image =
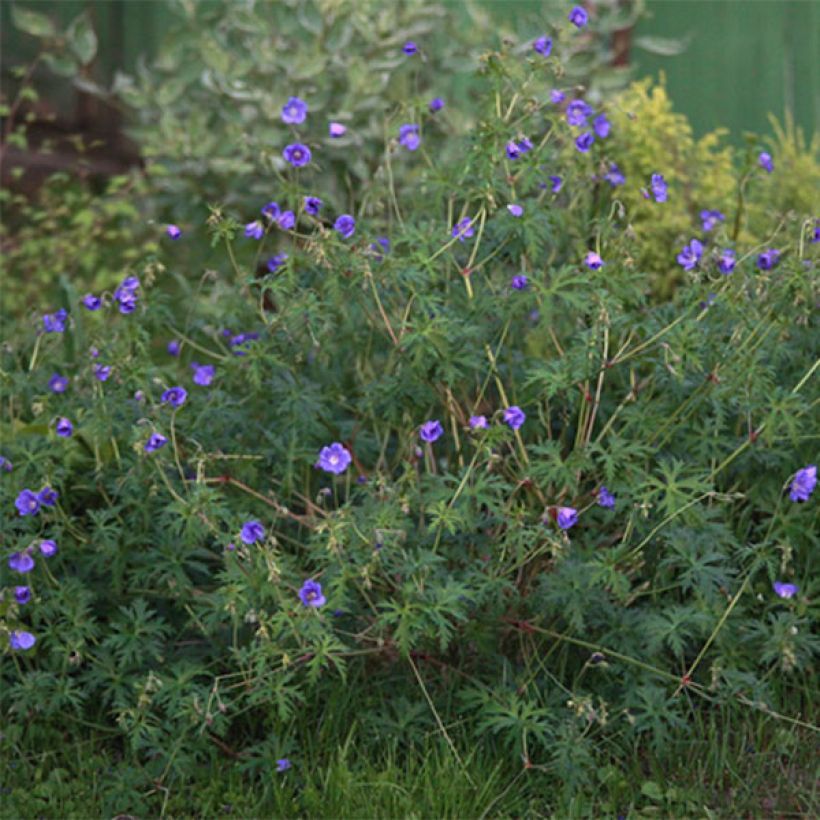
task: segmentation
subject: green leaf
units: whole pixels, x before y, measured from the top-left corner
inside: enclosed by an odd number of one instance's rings
[[[691,38],[669,38],[657,36],[639,36],[634,41],[634,45],[639,48],[654,54],[667,57],[680,55],[687,50]]]
[[[66,33],[70,48],[82,65],[88,65],[96,56],[98,44],[97,37],[88,15],[84,13],[73,20]]]
[[[69,77],[74,75],[77,70],[77,63],[70,56],[55,54],[45,54],[44,59],[52,71],[60,76]]]
[[[37,37],[53,37],[56,33],[54,25],[50,18],[40,13],[25,9],[18,6],[13,6],[11,12],[14,25],[20,30]]]
[[[652,781],[645,781],[641,787],[641,793],[652,800],[658,801],[662,801],[664,795],[663,791],[659,785]]]

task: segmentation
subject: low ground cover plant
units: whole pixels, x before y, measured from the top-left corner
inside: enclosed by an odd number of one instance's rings
[[[442,107],[420,96],[386,111],[384,155],[362,191],[325,190],[326,149],[304,139],[311,103],[294,93],[280,111],[281,167],[254,208],[215,204],[200,218],[153,226],[154,241],[110,289],[79,290],[68,274],[35,316],[6,326],[0,360],[3,394],[0,475],[3,755],[96,738],[114,761],[103,800],[109,810],[163,811],[201,766],[217,762],[267,801],[254,810],[320,812],[310,766],[325,742],[389,751],[391,759],[417,761],[432,742],[480,807],[502,813],[501,797],[510,789],[516,812],[593,814],[643,808],[683,813],[730,806],[748,784],[730,772],[712,773],[712,792],[676,791],[650,764],[679,753],[682,736],[755,716],[763,728],[756,740],[787,749],[814,744],[814,564],[817,542],[817,201],[766,204],[781,158],[760,143],[743,164],[721,163],[729,191],[719,202],[693,193],[686,167],[624,173],[631,150],[614,103],[592,104],[562,80],[560,58],[590,22],[581,8],[519,52],[508,46],[482,55],[474,81],[481,97],[475,128],[460,132],[441,126]],[[60,779],[40,769],[41,789],[12,780],[14,805],[34,812],[60,791]],[[813,799],[800,767],[776,807],[809,812]],[[662,241],[675,284],[659,295],[653,257]],[[405,62],[422,58],[413,41],[397,46]],[[481,791],[479,771],[498,789]],[[623,773],[640,766],[637,784]]]

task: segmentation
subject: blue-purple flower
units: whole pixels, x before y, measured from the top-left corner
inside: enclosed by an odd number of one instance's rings
[[[270,273],[275,273],[278,269],[284,265],[288,257],[287,253],[280,253],[272,256],[268,259],[266,264],[267,268]]]
[[[771,270],[778,263],[780,255],[780,251],[775,249],[767,249],[758,255],[756,263],[758,268],[761,270]]]
[[[37,497],[41,505],[51,507],[55,506],[60,494],[48,485],[40,490]]]
[[[41,503],[37,494],[27,488],[19,493],[15,501],[15,506],[20,516],[36,515],[40,510]]]
[[[23,630],[13,630],[9,632],[9,645],[12,650],[17,651],[19,650],[26,651],[32,648],[36,642],[35,636],[30,632]]]
[[[586,254],[585,263],[590,270],[599,270],[605,263],[598,253],[590,251]]]
[[[574,526],[578,520],[578,513],[576,509],[569,507],[559,507],[556,516],[556,521],[560,529],[567,530]]]
[[[177,225],[173,224],[169,224],[166,228],[166,233],[170,239],[174,240],[178,240],[181,236],[181,229]]]
[[[277,217],[276,221],[278,226],[281,230],[290,230],[294,228],[296,223],[296,218],[293,211],[288,210],[283,212]]]
[[[406,55],[410,56],[415,54],[418,52],[418,48],[415,42],[411,41],[407,41],[402,48],[402,50]]]
[[[54,393],[60,394],[65,392],[69,383],[69,378],[58,373],[54,373],[51,377],[48,383],[49,389]]]
[[[593,129],[598,137],[602,139],[606,138],[609,136],[611,129],[611,125],[606,116],[606,114],[602,113],[597,116],[593,121]]]
[[[26,574],[32,571],[35,567],[35,561],[27,551],[12,553],[8,559],[8,565],[11,570],[20,574]]]
[[[566,111],[566,120],[569,125],[575,127],[586,125],[588,117],[592,115],[593,109],[590,105],[583,100],[579,99],[574,99],[568,105]]]
[[[655,201],[659,203],[666,202],[668,198],[668,186],[663,175],[655,173],[651,175],[650,190],[655,199]]]
[[[299,143],[287,145],[283,151],[283,156],[286,161],[296,168],[302,167],[308,164],[311,160],[311,154],[310,149],[306,145]]]
[[[474,235],[474,231],[472,227],[472,221],[470,217],[464,217],[455,224],[452,229],[451,234],[454,238],[457,238],[460,242],[464,242],[466,238],[470,238]]]
[[[45,539],[40,542],[39,548],[42,555],[47,558],[53,557],[58,551],[58,547],[55,541],[51,539]]]
[[[104,365],[99,363],[95,363],[92,368],[94,376],[98,381],[103,382],[107,381],[111,374],[112,369],[111,366]]]
[[[13,463],[7,458],[1,455],[0,456],[0,471],[5,472],[11,472],[13,469]]]
[[[284,758],[280,759],[277,759],[276,764],[277,768],[277,772],[282,772],[286,771],[291,768],[292,764],[288,758]]]
[[[758,162],[761,168],[762,168],[768,173],[772,173],[774,169],[773,160],[771,155],[767,152],[761,152],[758,157]]]
[[[731,274],[735,267],[736,263],[736,254],[734,250],[730,249],[724,249],[719,254],[717,263],[719,272],[724,275]]]
[[[416,124],[403,124],[399,130],[399,143],[405,147],[408,151],[414,151],[419,147],[421,140],[419,132],[419,126]]]
[[[595,141],[594,135],[590,132],[584,132],[576,138],[575,145],[578,151],[585,153],[590,150]]]
[[[352,456],[345,446],[339,442],[335,442],[330,445],[323,447],[320,451],[318,460],[315,465],[326,472],[338,475],[344,472],[352,462]]]
[[[584,8],[580,6],[575,6],[571,11],[568,18],[571,23],[578,28],[583,28],[588,22],[588,14]]]
[[[187,399],[187,392],[182,386],[174,386],[164,391],[161,396],[162,403],[170,404],[172,407],[177,408],[183,406]]]
[[[210,386],[215,375],[215,366],[210,364],[202,365],[196,362],[192,362],[191,367],[193,371],[193,375],[192,379],[194,383],[200,386]]]
[[[137,292],[140,287],[140,280],[135,276],[129,276],[122,281],[114,293],[114,299],[117,301],[120,313],[126,315],[134,312],[137,306],[138,296]]]
[[[65,329],[65,325],[68,315],[66,309],[60,309],[53,314],[45,314],[42,318],[45,333],[51,332],[62,333]]]
[[[278,203],[274,201],[270,201],[261,210],[262,215],[273,222],[281,214],[281,209]]]
[[[382,237],[376,237],[375,241],[369,245],[369,250],[372,252],[375,259],[380,262],[383,260],[384,255],[390,253],[391,245],[388,237],[380,236]]]
[[[329,125],[329,136],[334,139],[341,138],[347,132],[347,128],[344,124],[336,122],[330,122]]]
[[[88,293],[81,300],[84,307],[90,311],[96,311],[100,309],[102,305],[102,299],[94,294]]]
[[[334,228],[343,238],[348,239],[352,237],[355,232],[356,224],[354,217],[348,214],[341,214],[335,221]]]
[[[15,599],[18,605],[24,605],[30,601],[31,597],[31,592],[29,587],[24,585],[15,586],[14,593]]]
[[[542,35],[533,42],[533,49],[538,53],[545,57],[549,56],[552,50],[553,42],[551,38],[545,35]]]
[[[469,422],[469,427],[474,430],[487,429],[489,426],[486,416],[482,415],[475,415],[470,417]]]
[[[440,421],[436,420],[429,420],[419,427],[419,436],[421,440],[430,443],[434,442],[443,435],[444,431]]]
[[[264,227],[261,221],[255,219],[254,221],[247,223],[244,228],[244,236],[247,238],[251,238],[259,241],[264,235]]]
[[[615,507],[615,497],[605,486],[601,486],[597,495],[597,502],[600,507],[611,509]]]
[[[64,417],[61,417],[56,420],[55,426],[55,430],[58,436],[65,437],[71,437],[73,433],[73,426],[70,420]]]
[[[514,405],[504,409],[503,418],[512,430],[518,430],[524,423],[526,419],[526,415],[520,407]]]
[[[523,207],[517,204],[508,204],[507,209],[511,215],[517,218],[522,216],[524,211]]]
[[[563,181],[561,176],[553,175],[548,177],[551,183],[551,192],[555,194],[559,193],[562,189]]]
[[[428,106],[431,113],[435,113],[443,109],[445,104],[443,99],[439,97],[435,97],[430,101]]]
[[[564,101],[566,97],[566,93],[559,89],[553,89],[550,93],[550,99],[551,103],[558,105]]]
[[[181,349],[181,345],[179,341],[175,339],[171,339],[168,343],[166,347],[168,354],[174,357],[178,357],[180,353]]]
[[[265,530],[262,524],[257,520],[249,520],[242,525],[240,532],[240,538],[246,545],[250,545],[258,541],[264,540],[265,536]]]
[[[677,256],[677,263],[682,266],[684,270],[691,271],[698,265],[703,253],[703,245],[698,239],[693,238],[687,246],[686,244]]]
[[[814,490],[817,482],[817,469],[816,465],[810,465],[797,471],[790,487],[790,499],[795,502],[806,502]]]
[[[719,223],[725,221],[725,217],[723,213],[718,210],[701,210],[700,214],[700,218],[702,222],[702,229],[706,232],[710,232],[716,228]]]
[[[513,160],[517,159],[522,154],[521,150],[517,142],[511,140],[506,144],[505,148],[505,152],[508,159]]]
[[[326,603],[326,599],[322,592],[322,588],[320,583],[311,579],[307,579],[303,584],[298,593],[300,600],[304,606],[309,607],[318,608],[322,606]]]
[[[520,274],[512,277],[511,283],[511,287],[516,290],[523,290],[527,288],[528,284],[528,279],[526,275]]]
[[[168,440],[165,436],[157,432],[153,432],[147,440],[144,446],[145,452],[150,453],[157,451],[166,445]]]
[[[611,163],[608,171],[604,174],[603,178],[614,188],[625,184],[626,180],[625,176],[616,163]]]
[[[308,110],[308,106],[304,101],[297,97],[290,97],[282,108],[281,117],[282,121],[288,124],[299,124],[305,121]]]
[[[789,599],[796,595],[800,588],[795,584],[776,581],[773,584],[773,589],[777,596],[783,599]]]
[[[310,215],[314,216],[318,216],[318,215],[323,203],[319,197],[313,196],[304,197],[303,204],[304,211]]]

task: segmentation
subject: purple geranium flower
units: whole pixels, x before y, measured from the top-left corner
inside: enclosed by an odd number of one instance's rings
[[[257,520],[249,520],[243,524],[240,533],[240,537],[244,544],[250,545],[258,541],[264,540],[265,536],[265,530],[262,524]]]
[[[180,341],[173,339],[168,342],[166,349],[169,354],[175,357],[179,356],[181,348]]]
[[[181,229],[177,225],[173,224],[169,224],[166,228],[166,232],[170,239],[174,240],[178,240],[181,236]]]
[[[561,176],[554,175],[549,177],[551,184],[551,192],[556,194],[560,192],[562,188],[563,181]]]
[[[344,445],[338,442],[335,442],[330,445],[323,447],[320,451],[318,460],[316,466],[327,472],[338,475],[344,472],[352,462],[352,457],[350,453]]]
[[[52,507],[55,506],[60,494],[49,486],[45,486],[37,495],[37,497],[41,505]]]
[[[62,333],[65,329],[65,323],[68,315],[66,309],[60,309],[53,314],[45,314],[42,318],[45,333],[51,332]]]
[[[151,453],[158,450],[167,444],[168,439],[158,432],[154,432],[149,437],[144,446],[145,452]]]
[[[70,420],[64,417],[61,417],[56,420],[55,427],[56,434],[62,437],[71,437],[73,433],[73,426]]]
[[[585,263],[590,270],[598,270],[605,264],[600,255],[595,252],[588,252],[585,258]]]
[[[53,557],[58,551],[58,547],[55,541],[51,539],[45,539],[40,542],[39,548],[42,555],[47,558]]]
[[[511,283],[511,287],[516,290],[523,290],[527,288],[528,284],[528,279],[526,275],[520,274],[512,277]]]
[[[650,190],[655,199],[655,201],[659,203],[666,202],[668,198],[668,186],[663,176],[663,175],[655,173],[651,175]]]
[[[378,262],[382,261],[384,255],[390,252],[391,245],[388,237],[385,237],[377,237],[375,241],[369,245],[369,250],[373,252],[374,257]]]
[[[27,551],[22,552],[15,552],[11,554],[8,560],[8,565],[11,570],[21,574],[27,574],[35,568],[35,561]]]
[[[281,213],[276,220],[278,227],[282,230],[289,230],[293,229],[296,223],[295,215],[293,211],[288,210]]]
[[[423,441],[432,443],[442,436],[444,432],[441,423],[437,420],[429,420],[419,427],[419,436]]]
[[[301,601],[304,606],[309,607],[318,608],[322,606],[326,603],[326,599],[322,592],[321,584],[311,579],[307,579],[303,584],[298,594]]]
[[[471,225],[472,221],[470,217],[464,217],[453,226],[451,233],[452,236],[462,242],[474,235],[474,231]]]
[[[524,211],[523,207],[517,204],[508,204],[507,208],[511,215],[515,217],[521,217]]]
[[[469,420],[469,427],[474,430],[483,429],[487,429],[489,425],[487,419],[484,415],[478,415],[474,416],[471,416]]]
[[[21,491],[16,498],[15,505],[20,516],[36,515],[40,509],[40,501],[36,493],[27,488]]]
[[[775,581],[772,586],[774,591],[780,598],[789,599],[796,595],[799,590],[798,586],[794,584]]]
[[[202,365],[196,362],[192,362],[191,367],[193,371],[193,382],[198,385],[203,386],[210,386],[215,375],[215,366],[210,364]]]
[[[780,255],[780,251],[775,249],[768,249],[758,255],[756,263],[758,268],[761,270],[770,270],[778,263]]]
[[[286,262],[288,255],[284,253],[279,253],[269,258],[266,264],[267,268],[270,273],[274,273]]]
[[[520,407],[514,405],[505,409],[503,415],[504,421],[514,430],[518,430],[524,423],[526,419],[526,415]]]
[[[774,169],[772,157],[768,152],[761,152],[758,158],[758,162],[761,168],[762,168],[768,173],[772,173]]]
[[[137,306],[138,296],[137,292],[140,287],[140,282],[138,278],[134,276],[129,276],[122,281],[114,293],[114,298],[118,304],[120,313],[126,315],[134,312]]]
[[[552,50],[553,43],[551,38],[545,35],[542,35],[533,42],[533,49],[538,53],[545,57],[549,56]]]
[[[303,207],[305,212],[313,216],[317,216],[318,215],[323,203],[320,198],[313,196],[306,196],[303,201]]]
[[[508,159],[513,160],[517,159],[521,154],[521,150],[519,146],[516,142],[511,140],[506,144],[505,148],[505,152]]]
[[[565,92],[558,89],[553,89],[550,93],[550,101],[554,104],[560,104],[565,100],[566,96]]]
[[[615,496],[604,486],[600,487],[597,497],[597,502],[601,507],[611,509],[615,507]]]
[[[90,293],[84,296],[81,301],[85,308],[90,311],[96,311],[100,309],[102,305],[102,299]]]
[[[333,139],[343,137],[347,130],[347,127],[341,123],[335,122],[331,122],[329,125],[329,136]]]
[[[410,151],[414,151],[419,147],[421,140],[419,133],[419,126],[415,124],[405,124],[400,126],[398,142]]]
[[[261,210],[262,215],[272,221],[276,219],[281,212],[279,204],[274,201],[270,201]]]
[[[283,158],[294,167],[298,168],[307,165],[311,160],[311,153],[309,148],[305,144],[296,143],[287,145],[283,151]]]
[[[430,101],[428,106],[431,113],[435,113],[443,109],[445,104],[443,99],[439,97],[435,97]]]
[[[283,758],[281,759],[277,759],[276,764],[277,768],[277,772],[282,772],[286,771],[291,768],[292,765],[290,760],[287,758]]]
[[[703,250],[703,244],[697,239],[693,238],[688,245],[685,245],[677,257],[677,262],[682,266],[684,270],[689,271],[693,270],[698,264],[702,256]]]
[[[810,465],[797,471],[790,487],[790,499],[795,502],[803,502],[807,501],[814,490],[817,482],[817,469],[816,465]]]
[[[723,213],[718,210],[703,210],[700,212],[700,216],[702,223],[702,228],[704,232],[710,232],[716,228],[719,223],[725,221],[725,217]]]
[[[578,522],[578,514],[576,509],[569,507],[559,507],[557,511],[556,520],[559,527],[563,530],[568,530]]]
[[[576,138],[575,143],[577,150],[583,153],[588,152],[591,148],[595,141],[594,135],[590,132],[585,132]]]
[[[355,232],[356,224],[354,217],[348,214],[341,214],[335,221],[334,228],[343,238],[348,239],[352,237]]]
[[[11,472],[13,469],[13,463],[8,459],[0,454],[0,471],[7,472]]]
[[[109,366],[97,363],[93,365],[93,372],[98,381],[103,382],[107,381],[111,374],[112,368]]]
[[[568,105],[566,111],[566,120],[569,125],[575,127],[586,125],[588,117],[593,113],[592,107],[582,99],[574,99]]]
[[[402,50],[406,55],[410,56],[415,54],[418,52],[418,48],[415,42],[411,41],[407,41],[402,48]]]
[[[251,238],[259,241],[264,235],[264,227],[260,220],[255,220],[246,224],[244,230],[244,236],[247,238]]]
[[[726,275],[731,274],[735,267],[736,263],[736,255],[734,250],[730,249],[723,249],[718,256],[718,269],[720,273]]]
[[[14,593],[15,599],[18,605],[24,605],[30,601],[31,597],[31,592],[28,586],[21,585],[19,586],[15,586]]]
[[[306,103],[298,97],[290,97],[282,108],[281,117],[282,121],[288,124],[299,124],[305,121],[308,111],[308,107]]]
[[[9,644],[11,649],[16,651],[19,650],[25,651],[31,649],[37,641],[34,635],[24,630],[14,630],[9,632]]]
[[[611,163],[608,172],[603,177],[613,188],[624,185],[627,180],[616,163]]]
[[[584,8],[580,6],[575,6],[571,11],[568,17],[569,21],[578,28],[584,27],[588,22],[588,14]]]
[[[602,139],[606,138],[609,136],[611,129],[611,125],[605,114],[602,113],[593,120],[593,128],[597,136]]]
[[[162,402],[170,404],[173,408],[178,408],[184,405],[187,399],[187,392],[182,386],[175,386],[163,391],[161,398]]]
[[[65,392],[69,383],[69,378],[58,373],[54,373],[51,377],[48,383],[50,390],[54,393],[60,394]]]

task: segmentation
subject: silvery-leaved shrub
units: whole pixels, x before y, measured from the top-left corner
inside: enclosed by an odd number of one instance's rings
[[[0,488],[4,734],[57,741],[65,727],[100,726],[162,783],[224,753],[246,772],[299,769],[295,720],[354,687],[370,742],[420,743],[443,726],[460,741],[554,773],[568,793],[590,781],[596,766],[645,745],[661,750],[698,710],[775,710],[792,679],[809,674],[819,644],[812,633],[817,535],[816,447],[818,226],[815,214],[771,208],[766,226],[752,236],[742,211],[695,202],[667,258],[681,270],[681,284],[667,301],[652,297],[653,270],[638,264],[652,221],[636,232],[619,191],[625,186],[658,214],[687,196],[686,175],[660,167],[638,180],[613,167],[614,116],[561,84],[560,66],[540,36],[526,53],[488,51],[477,65],[477,125],[465,132],[444,126],[437,107],[384,111],[386,134],[372,184],[342,196],[327,182],[328,145],[308,141],[313,115],[297,92],[276,131],[279,175],[251,208],[215,204],[202,225],[175,219],[158,233],[159,249],[127,267],[116,287],[94,293],[67,289],[66,307],[43,301],[39,317],[3,330]],[[761,152],[751,167],[737,168],[732,182],[741,187],[749,174],[778,174],[778,155]],[[555,23],[565,44],[584,34],[583,18]],[[407,42],[405,59],[418,59],[424,43]],[[237,189],[261,184],[237,173]],[[206,243],[208,266],[192,270]]]

